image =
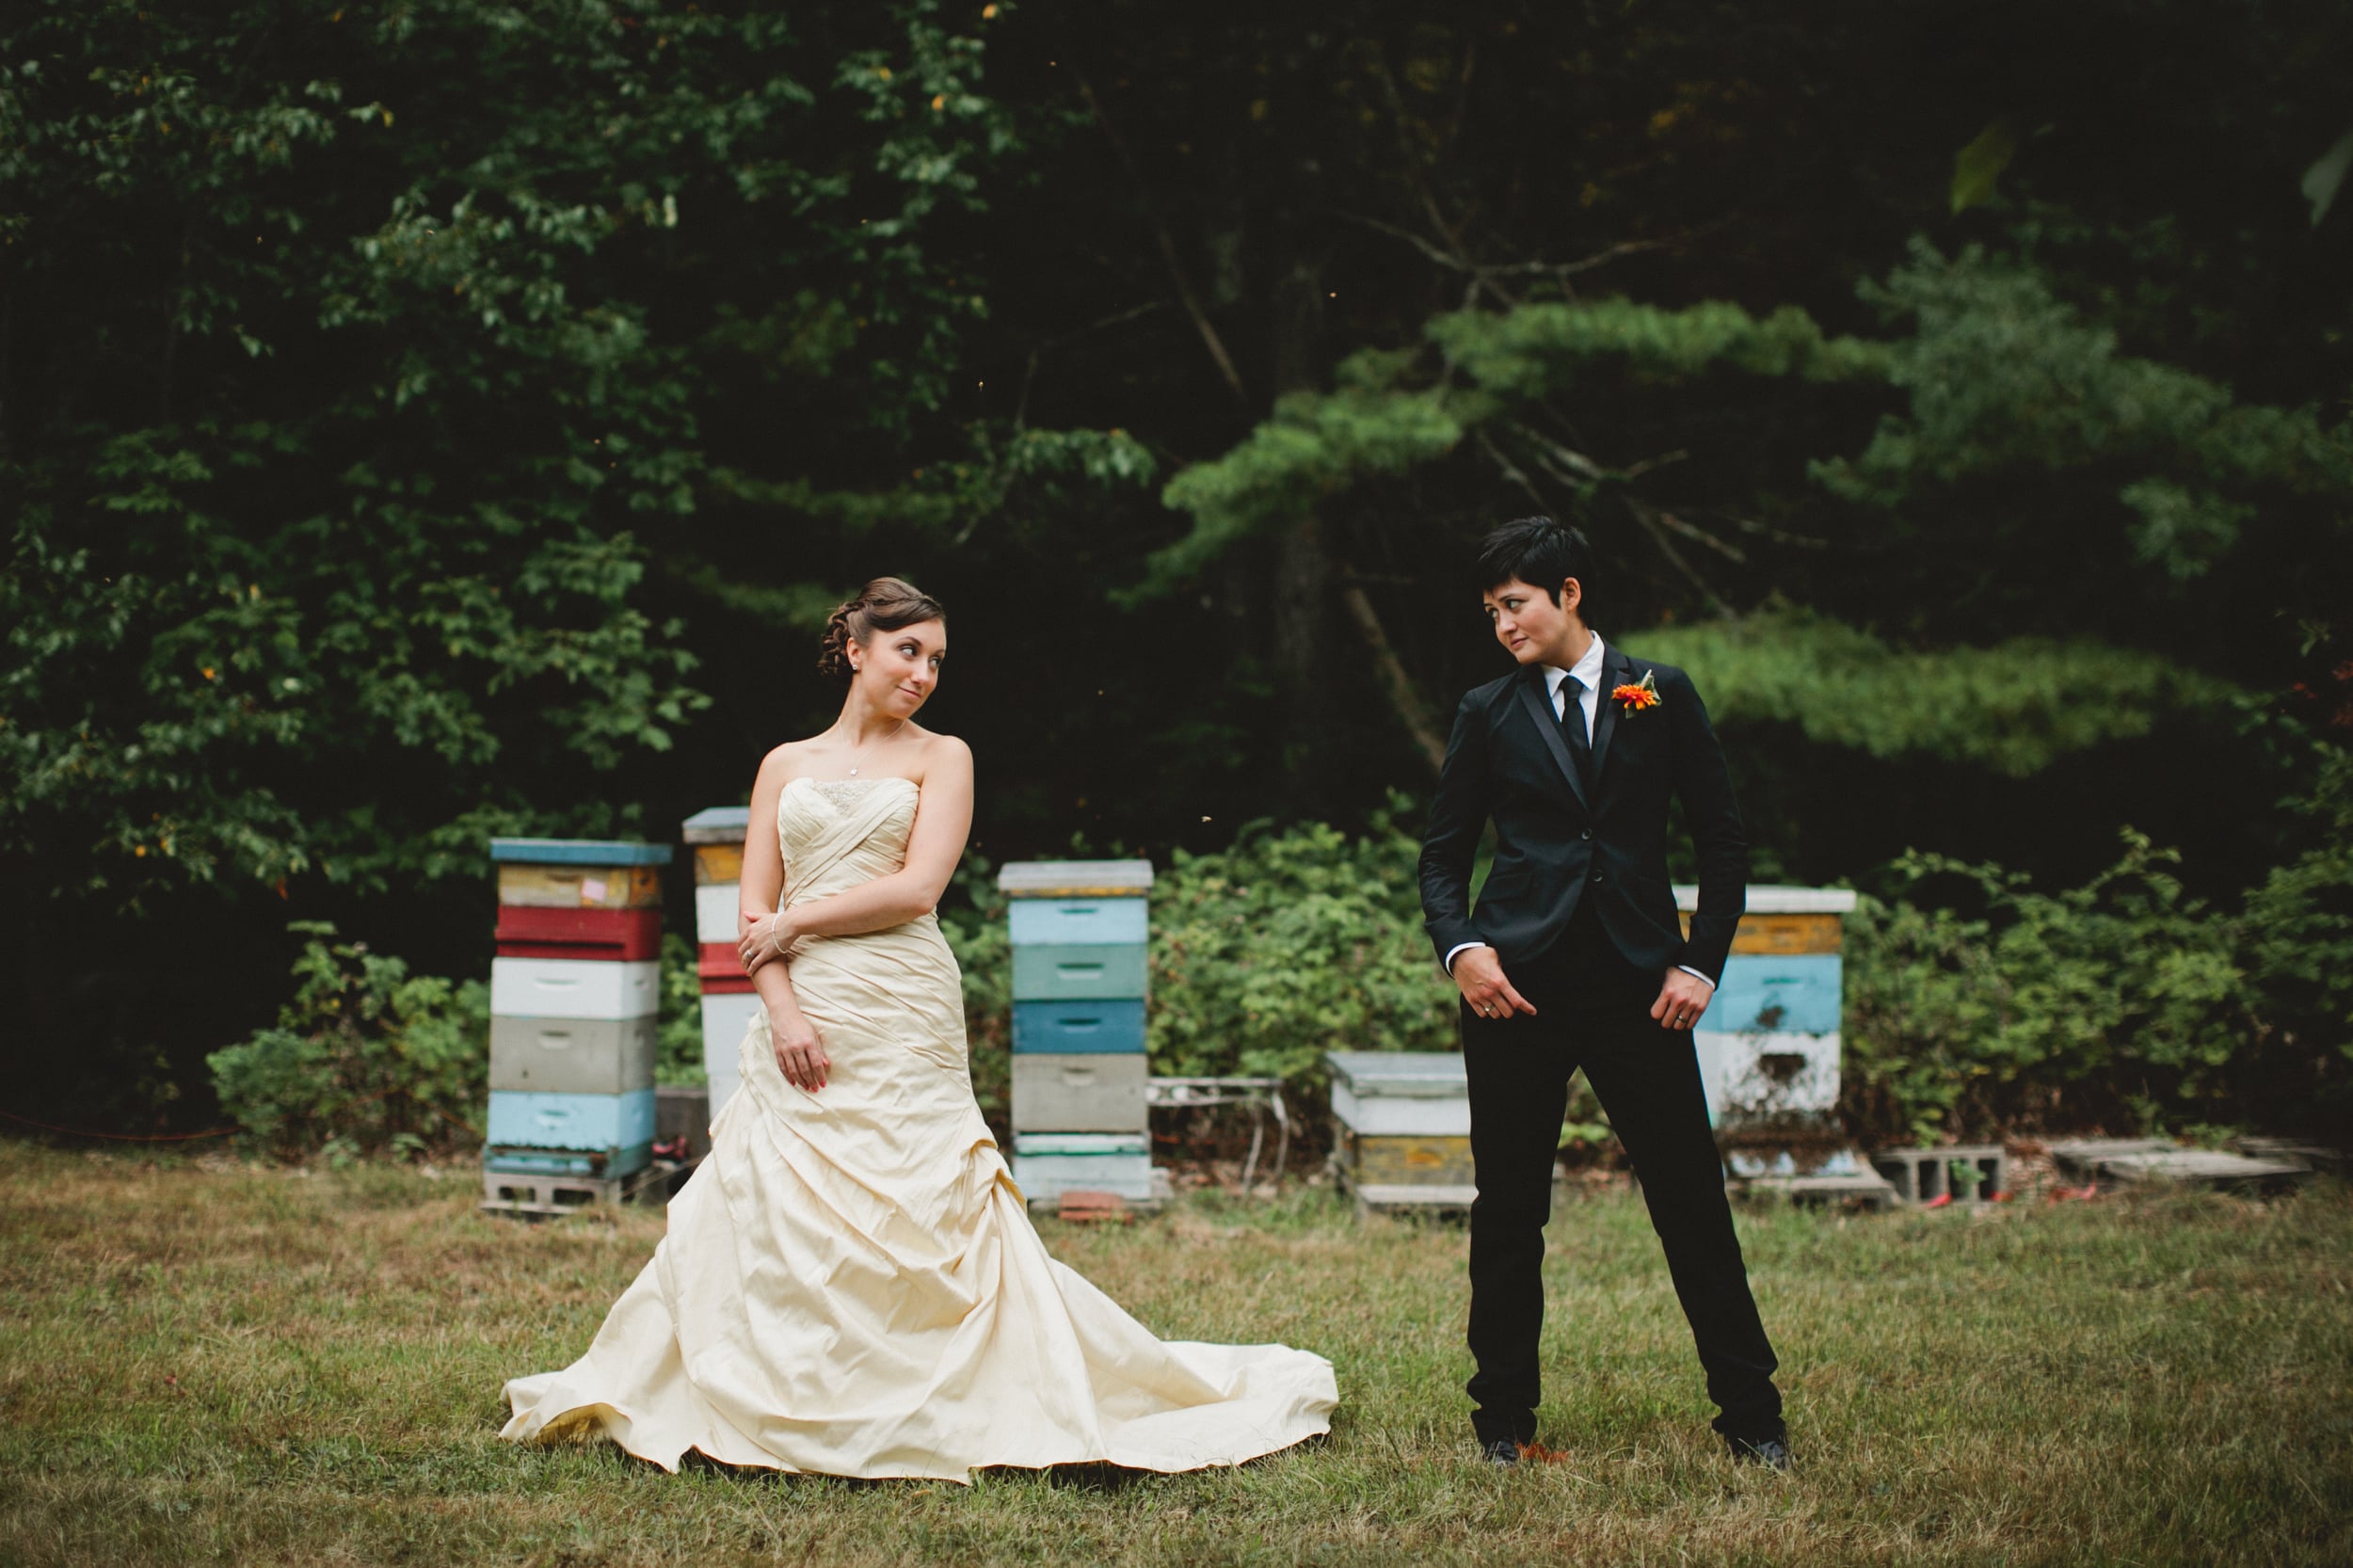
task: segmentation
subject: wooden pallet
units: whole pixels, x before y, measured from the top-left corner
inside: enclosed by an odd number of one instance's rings
[[[2165,1140],[2081,1140],[2051,1144],[2050,1152],[2059,1169],[2079,1179],[2110,1181],[2120,1185],[2145,1185],[2167,1182],[2217,1189],[2250,1189],[2275,1192],[2297,1185],[2313,1176],[2313,1167],[2299,1160],[2259,1159],[2217,1151],[2184,1148]]]
[[[1778,1196],[1791,1203],[1866,1208],[1876,1211],[1894,1208],[1899,1200],[1895,1187],[1877,1172],[1773,1176],[1733,1178],[1731,1190],[1743,1197]]]

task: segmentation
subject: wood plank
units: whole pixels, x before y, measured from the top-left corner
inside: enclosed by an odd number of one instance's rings
[[[1836,954],[1842,951],[1842,921],[1838,915],[1811,913],[1777,914],[1752,913],[1742,916],[1731,952],[1739,954]],[[1684,934],[1689,936],[1692,916],[1685,912],[1681,918]]]
[[[742,876],[742,847],[740,843],[694,845],[696,883],[699,886],[740,883]]]
[[[613,909],[659,907],[662,902],[659,869],[651,866],[616,867],[577,866],[510,862],[498,867],[498,896],[501,905],[529,907],[596,908]]]
[[[1468,1184],[1474,1181],[1470,1139],[1466,1136],[1392,1136],[1360,1135],[1343,1129],[1343,1155],[1353,1185],[1452,1186]]]

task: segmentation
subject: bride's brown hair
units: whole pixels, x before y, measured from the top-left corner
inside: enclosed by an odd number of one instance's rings
[[[861,645],[876,631],[894,631],[930,620],[946,620],[945,608],[935,599],[897,577],[880,577],[868,582],[857,594],[833,610],[821,639],[818,666],[822,673],[846,680],[853,671],[845,649],[854,642]]]

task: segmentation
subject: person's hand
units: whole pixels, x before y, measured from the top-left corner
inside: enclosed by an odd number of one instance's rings
[[[1497,953],[1491,946],[1467,949],[1455,957],[1451,976],[1477,1016],[1491,1018],[1506,1017],[1515,1011],[1534,1016],[1537,1010],[1513,988],[1503,972]]]
[[[1670,968],[1665,975],[1660,992],[1649,1014],[1670,1031],[1691,1029],[1706,1008],[1714,988],[1707,981],[1678,968]]]
[[[770,1012],[769,1024],[776,1059],[782,1074],[792,1084],[812,1093],[824,1088],[831,1064],[808,1018],[795,1010],[784,1016]]]
[[[780,912],[753,920],[739,941],[739,959],[746,974],[754,972],[762,965],[787,956],[797,937],[789,914]]]

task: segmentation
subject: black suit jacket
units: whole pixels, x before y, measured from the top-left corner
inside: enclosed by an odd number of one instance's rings
[[[1684,671],[1635,658],[1607,643],[1594,725],[1593,784],[1582,781],[1551,707],[1541,666],[1529,665],[1469,692],[1460,705],[1433,804],[1418,871],[1426,927],[1440,957],[1465,942],[1487,942],[1506,967],[1542,954],[1559,939],[1582,899],[1592,897],[1601,925],[1626,959],[1648,970],[1685,965],[1719,981],[1745,903],[1748,848],[1722,753],[1697,691]],[[1680,797],[1699,855],[1699,906],[1685,939],[1669,879],[1665,845],[1671,797]],[[1475,911],[1470,908],[1468,883],[1480,837],[1491,818],[1497,832],[1497,854]],[[1609,695],[1618,684],[1639,682],[1647,672],[1663,700],[1648,710],[1629,711]]]

